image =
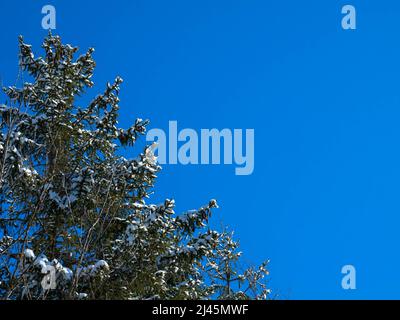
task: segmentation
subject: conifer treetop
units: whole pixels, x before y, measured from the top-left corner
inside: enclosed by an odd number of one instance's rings
[[[93,57],[94,48],[79,56],[77,47],[62,44],[60,37],[49,34],[43,41],[44,57],[35,57],[31,47],[19,38],[19,68],[27,81],[20,86],[3,87],[6,99],[0,111],[0,299],[246,299],[250,298],[265,299],[269,293],[265,281],[267,262],[257,268],[251,267],[241,271],[239,245],[226,230],[219,232],[211,228],[209,220],[217,203],[213,200],[203,207],[180,214],[174,213],[175,201],[167,199],[161,204],[147,204],[160,168],[151,147],[147,146],[135,159],[127,159],[121,155],[121,148],[132,148],[139,137],[145,133],[149,121],[138,118],[129,128],[118,127],[119,95],[122,79],[118,77],[85,106],[81,105],[83,96],[94,85],[92,79],[96,64]],[[43,285],[43,277],[51,269],[53,273],[51,287]]]

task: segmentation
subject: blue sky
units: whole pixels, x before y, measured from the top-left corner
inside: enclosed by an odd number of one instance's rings
[[[4,85],[14,84],[17,73],[17,37],[20,33],[37,49],[47,32],[41,28],[41,6],[52,3],[57,9],[57,33],[67,42],[85,49],[94,45],[97,70],[94,79],[96,87],[87,93],[91,97],[103,90],[104,84],[119,75],[124,78],[121,95],[121,124],[127,126],[137,117],[150,119],[152,128],[168,129],[168,121],[177,119],[179,128],[255,129],[255,170],[251,176],[235,176],[233,165],[195,166],[165,165],[157,184],[154,202],[168,197],[176,199],[179,210],[193,209],[216,197],[221,207],[214,216],[217,225],[222,223],[234,229],[248,263],[257,263],[270,258],[271,288],[282,299],[315,299],[400,298],[400,254],[399,250],[400,196],[400,40],[400,4],[396,1],[309,1],[236,1],[232,0],[166,1],[143,0],[102,2],[94,1],[27,1],[0,2],[2,17],[0,75]],[[357,10],[357,31],[344,31],[341,27],[341,7],[351,3]],[[347,264],[355,265],[357,272],[357,290],[346,291],[341,288],[341,267]],[[130,151],[132,157],[140,150]]]

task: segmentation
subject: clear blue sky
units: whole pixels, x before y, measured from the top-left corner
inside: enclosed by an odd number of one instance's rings
[[[169,120],[177,120],[180,128],[255,128],[255,170],[252,176],[235,176],[233,166],[164,166],[157,185],[154,202],[169,196],[176,199],[179,210],[193,209],[216,197],[221,207],[213,217],[234,229],[249,263],[257,263],[267,258],[271,260],[271,287],[283,299],[324,298],[343,299],[366,298],[400,298],[400,258],[399,245],[400,209],[400,2],[376,0],[364,1],[266,1],[205,0],[199,1],[156,1],[152,0],[130,1],[1,1],[0,72],[4,84],[13,84],[17,73],[17,36],[21,34],[37,48],[47,32],[41,28],[41,7],[52,3],[57,9],[57,33],[68,43],[79,45],[82,50],[94,45],[97,64],[96,87],[88,96],[93,96],[118,74],[124,78],[121,95],[121,124],[128,126],[136,117],[150,118],[152,127],[167,129]],[[357,31],[341,30],[341,7],[350,3],[357,8]],[[341,266],[351,264],[357,268],[357,291],[341,290]]]

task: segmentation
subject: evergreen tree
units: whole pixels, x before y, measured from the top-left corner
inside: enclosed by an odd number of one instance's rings
[[[44,58],[34,56],[31,46],[19,39],[20,56],[19,63],[21,71],[31,80],[20,87],[11,86],[3,89],[7,97],[5,104],[0,107],[0,299],[246,299],[250,298],[265,299],[269,292],[263,279],[267,273],[266,263],[259,268],[250,268],[240,273],[238,244],[228,232],[211,230],[209,224],[212,209],[218,206],[212,199],[205,207],[179,215],[174,213],[174,201],[168,199],[161,205],[146,204],[160,168],[151,146],[145,147],[143,153],[132,161],[121,156],[121,148],[131,147],[144,132],[149,122],[139,119],[128,129],[118,128],[119,92],[122,81],[119,77],[85,107],[79,106],[79,97],[93,85],[92,78],[95,67],[92,49],[76,58],[77,48],[62,44],[60,38],[50,34],[43,42]]]

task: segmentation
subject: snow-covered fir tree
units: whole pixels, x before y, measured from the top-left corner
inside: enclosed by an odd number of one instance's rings
[[[145,147],[143,152],[134,161],[121,157],[121,148],[130,148],[145,131],[148,121],[137,119],[129,129],[118,128],[119,92],[122,81],[119,77],[86,106],[79,105],[80,97],[93,85],[92,78],[95,67],[92,49],[77,57],[78,48],[62,44],[60,37],[49,34],[43,42],[44,57],[35,57],[30,45],[19,39],[20,56],[19,61],[20,70],[30,82],[4,88],[5,98],[0,109],[0,299],[266,299],[269,293],[265,283],[266,263],[257,268],[241,269],[239,248],[229,232],[211,230],[209,223],[212,209],[217,208],[216,200],[212,200],[202,208],[177,215],[174,211],[174,201],[168,199],[161,205],[147,204],[148,199],[160,168],[151,146]]]

